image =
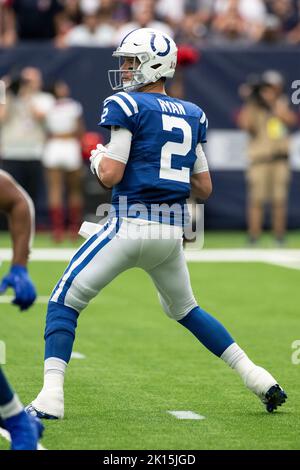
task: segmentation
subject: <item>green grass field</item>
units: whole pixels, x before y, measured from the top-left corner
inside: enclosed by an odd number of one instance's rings
[[[289,400],[278,412],[268,414],[258,399],[245,388],[239,377],[220,360],[212,355],[183,327],[165,316],[160,307],[154,287],[146,274],[139,270],[131,270],[121,275],[98,296],[81,315],[74,350],[87,356],[82,360],[71,359],[65,383],[65,420],[47,423],[42,444],[49,449],[300,449],[300,365],[292,365],[292,341],[299,339],[300,271],[257,263],[191,263],[189,267],[194,291],[201,306],[218,317],[229,329],[238,343],[245,349],[253,360],[269,369],[287,391]],[[43,334],[46,305],[36,304],[27,314],[19,314],[12,305],[1,303],[0,308],[0,338],[7,343],[7,363],[5,371],[25,404],[29,403],[41,389],[43,369]],[[64,269],[65,262],[31,262],[31,273],[38,286],[39,295],[47,296]],[[167,413],[168,410],[190,410],[205,416],[205,421],[179,420]],[[9,444],[0,437],[0,449],[7,449]],[[7,271],[8,264],[4,263],[0,269],[0,277]]]

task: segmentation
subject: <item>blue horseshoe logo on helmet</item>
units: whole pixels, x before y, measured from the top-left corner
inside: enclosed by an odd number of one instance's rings
[[[165,51],[161,52],[157,52],[157,55],[160,56],[166,56],[170,51],[170,40],[164,36],[163,37],[166,42],[167,46],[167,47]],[[154,33],[152,33],[150,44],[153,51],[154,52],[156,52],[155,44],[154,43],[156,36],[156,34]]]

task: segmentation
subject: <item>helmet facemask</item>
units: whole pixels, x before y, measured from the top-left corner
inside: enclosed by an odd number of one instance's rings
[[[119,61],[119,65],[118,69],[114,70],[108,70],[108,76],[110,85],[114,91],[123,90],[128,91],[132,91],[137,89],[143,86],[147,83],[149,83],[144,75],[141,70],[141,65],[150,60],[147,53],[140,54],[138,57],[137,55],[128,53],[120,56],[117,52],[112,55],[118,57]],[[133,58],[132,68],[124,68],[124,61],[129,57]],[[129,80],[124,79],[125,74],[131,74],[131,79]]]

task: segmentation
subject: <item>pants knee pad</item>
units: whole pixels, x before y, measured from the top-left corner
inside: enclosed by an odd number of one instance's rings
[[[178,321],[185,317],[193,308],[197,307],[197,303],[195,299],[194,298],[190,298],[184,305],[169,305],[160,293],[158,293],[159,300],[164,311],[168,317],[174,320]]]

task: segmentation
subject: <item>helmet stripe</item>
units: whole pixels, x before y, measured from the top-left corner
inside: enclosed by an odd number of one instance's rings
[[[122,40],[120,44],[120,48],[122,46],[125,40],[130,34],[139,29],[141,28],[136,28],[132,30],[122,39]]]

